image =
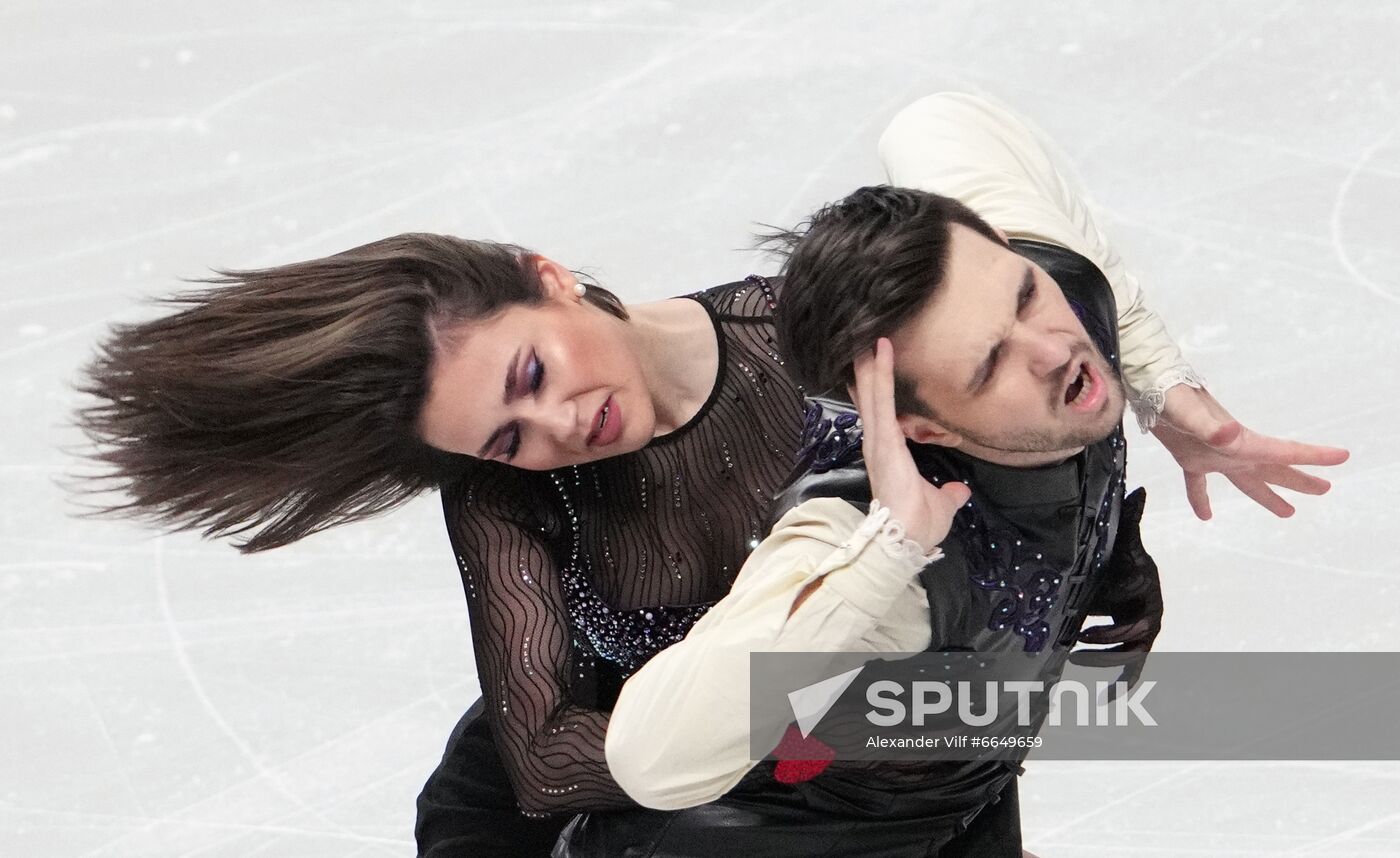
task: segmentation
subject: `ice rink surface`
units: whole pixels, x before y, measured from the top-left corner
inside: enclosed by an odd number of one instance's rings
[[[1113,240],[1141,274],[1150,298],[1218,397],[1253,428],[1352,449],[1328,498],[1300,498],[1295,518],[1281,521],[1217,482],[1213,522],[1194,520],[1170,457],[1134,429],[1130,479],[1150,487],[1145,540],[1162,565],[1168,612],[1159,650],[1400,650],[1395,513],[1400,340],[1400,5],[1364,2],[1011,3],[1007,2],[441,2],[385,3],[11,2],[0,9],[0,474],[0,855],[30,858],[411,856],[414,799],[459,715],[478,694],[463,595],[434,494],[380,517],[254,557],[188,533],[162,537],[133,523],[80,521],[54,479],[81,466],[59,449],[81,439],[66,423],[79,397],[67,386],[108,323],[149,317],[141,297],[165,294],[212,266],[251,267],[323,255],[393,233],[417,229],[515,241],[589,272],[630,301],[688,292],[773,268],[746,248],[755,222],[790,224],[819,204],[882,178],[874,141],[898,107],[941,88],[992,94],[1031,116],[1071,154]],[[1078,763],[1033,761],[1021,784],[1026,846],[1043,857],[1400,855],[1400,763]]]

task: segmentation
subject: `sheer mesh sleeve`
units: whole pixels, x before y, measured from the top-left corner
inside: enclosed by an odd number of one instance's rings
[[[520,806],[529,815],[635,806],[609,774],[603,750],[608,714],[576,705],[570,690],[571,671],[576,670],[562,585],[533,475],[507,468],[490,469],[489,479],[470,476],[442,492],[447,527],[467,595],[473,644],[488,718]]]

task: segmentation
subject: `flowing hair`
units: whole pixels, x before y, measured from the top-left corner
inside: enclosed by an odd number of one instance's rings
[[[86,456],[112,469],[106,474],[79,476],[82,482],[118,481],[82,491],[122,490],[130,499],[78,515],[140,518],[178,530],[202,529],[204,537],[232,536],[261,528],[235,548],[246,554],[275,548],[328,528],[382,513],[430,488],[440,488],[482,463],[476,458],[435,449],[421,439],[417,427],[435,354],[457,348],[463,322],[483,320],[513,304],[537,304],[545,298],[530,251],[511,245],[413,232],[376,241],[326,258],[255,270],[216,270],[207,287],[155,300],[182,309],[147,322],[114,325],[73,386],[98,401],[75,411],[75,423],[95,446]],[[584,299],[621,319],[628,316],[617,296],[594,286]]]

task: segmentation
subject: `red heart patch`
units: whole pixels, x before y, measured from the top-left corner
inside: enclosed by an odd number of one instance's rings
[[[828,767],[835,756],[835,750],[814,737],[803,737],[796,724],[790,724],[773,753],[779,760],[774,773],[775,779],[784,784],[793,784],[813,779]]]

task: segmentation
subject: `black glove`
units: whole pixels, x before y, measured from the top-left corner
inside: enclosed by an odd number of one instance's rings
[[[1112,617],[1113,623],[1081,630],[1077,640],[1092,645],[1116,644],[1101,650],[1077,650],[1070,658],[1077,663],[1103,667],[1120,666],[1119,682],[1108,687],[1102,703],[1116,699],[1121,688],[1130,690],[1137,685],[1145,668],[1146,656],[1161,628],[1163,604],[1157,565],[1141,544],[1140,521],[1145,504],[1145,489],[1140,487],[1125,497],[1121,507],[1118,531],[1103,581],[1087,607],[1088,614]]]
[[[1161,629],[1163,603],[1157,565],[1141,544],[1140,521],[1145,504],[1145,488],[1139,488],[1126,496],[1121,507],[1118,532],[1103,580],[1087,608],[1089,614],[1112,617],[1113,624],[1095,626],[1079,632],[1079,641],[1090,644],[1116,644],[1106,652],[1147,652]]]

